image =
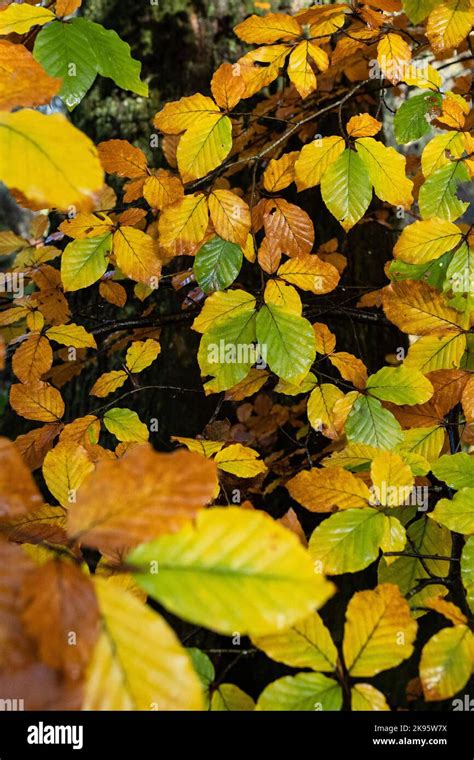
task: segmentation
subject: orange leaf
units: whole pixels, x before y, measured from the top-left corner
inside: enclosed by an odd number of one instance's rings
[[[27,583],[23,584],[22,597],[24,607],[22,618],[26,631],[37,644],[41,659],[49,666],[65,672],[71,679],[78,679],[82,674],[89,660],[99,632],[99,612],[93,586],[90,580],[78,566],[70,562],[54,559],[39,567],[29,574]]]
[[[126,140],[113,139],[99,143],[97,147],[100,160],[104,169],[108,173],[113,173],[121,176],[130,178],[139,177],[146,174],[148,162],[142,150],[133,146]]]
[[[241,99],[245,90],[245,84],[240,75],[238,67],[228,63],[223,63],[214,74],[211,83],[211,90],[216,103],[222,108],[228,111],[232,109]]]
[[[65,409],[63,400],[58,390],[44,382],[38,381],[33,383],[12,385],[10,391],[10,403],[13,409],[21,416],[31,420],[46,422],[58,422],[64,414]]]
[[[83,484],[78,494],[76,503],[71,504],[68,515],[68,532],[70,536],[75,536],[84,544],[104,550],[137,545],[165,533],[175,533],[210,501],[215,492],[217,482],[215,464],[201,455],[182,450],[171,454],[156,453],[150,445],[135,447],[119,461],[101,461]]]
[[[47,104],[59,90],[61,86],[61,80],[48,75],[40,64],[36,62],[31,53],[24,46],[4,40],[0,40],[0,68],[2,75],[0,82],[0,110],[9,110],[21,106],[35,106]]]

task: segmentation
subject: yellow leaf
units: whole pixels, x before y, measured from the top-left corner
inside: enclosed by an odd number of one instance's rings
[[[59,114],[47,116],[36,111],[26,109],[12,113],[0,112],[0,179],[9,187],[20,191],[39,208],[51,208],[66,209],[72,205],[79,209],[92,206],[92,196],[100,190],[103,184],[103,173],[95,146],[86,136]],[[12,155],[22,156],[22,161],[10,161]],[[26,5],[19,6],[31,12],[35,7]]]
[[[255,308],[256,301],[255,297],[245,291],[237,289],[238,290],[218,291],[208,296],[200,313],[195,319],[192,326],[194,330],[201,333],[205,333],[227,318],[236,316],[243,313],[252,312]]]
[[[444,628],[434,635],[424,646],[421,654],[420,667],[420,674],[424,695],[427,701],[443,700],[451,697],[463,689],[471,676],[472,668],[472,633],[466,625],[455,625],[454,627]]]
[[[102,630],[87,670],[82,710],[155,710],[159,711],[180,710],[201,710],[203,705],[201,685],[188,656],[172,630],[159,614],[141,602],[131,593],[104,578],[94,577],[94,583],[102,619]]]
[[[12,369],[14,373],[22,383],[30,383],[40,380],[41,376],[50,369],[52,365],[53,357],[52,350],[49,341],[43,336],[38,333],[29,336],[17,349],[14,354],[12,362]]]
[[[183,200],[184,194],[184,188],[179,178],[162,169],[159,169],[146,179],[143,188],[143,195],[148,204],[154,209],[160,210]]]
[[[340,277],[338,270],[331,264],[324,261],[315,254],[301,254],[287,261],[278,268],[278,276],[287,282],[300,288],[319,295],[328,293],[335,289],[339,281]]]
[[[300,296],[294,287],[286,284],[277,280],[269,280],[266,285],[264,293],[264,300],[266,304],[275,304],[281,306],[287,310],[300,316],[302,315],[302,304]]]
[[[167,249],[172,248],[175,254],[180,254],[180,243],[199,243],[203,240],[208,224],[208,209],[206,197],[203,193],[185,196],[182,202],[164,210],[160,216],[159,225],[160,245]]]
[[[158,256],[153,238],[140,230],[127,226],[122,226],[115,232],[113,242],[113,251],[120,269],[130,278],[151,286],[158,282],[161,274],[161,261]]]
[[[473,24],[473,10],[472,5],[469,0],[444,0],[444,2],[439,4],[431,13],[428,19],[426,30],[426,34],[434,51],[439,52],[458,47],[470,32]]]
[[[349,674],[354,677],[373,676],[384,670],[395,667],[412,655],[417,629],[417,624],[411,615],[410,609],[398,587],[392,584],[381,584],[373,590],[357,592],[352,598],[347,608],[343,645],[344,660]]]
[[[389,33],[382,38],[377,47],[377,60],[384,77],[396,85],[403,77],[405,66],[411,59],[412,55],[410,47],[406,41],[399,35]]]
[[[422,282],[414,281],[403,281],[393,283],[382,291],[383,308],[388,319],[404,332],[417,335],[423,335],[433,332],[459,331],[459,316],[457,312],[445,304],[445,300],[439,291]]]
[[[212,711],[253,711],[255,707],[255,702],[251,697],[234,684],[228,683],[224,683],[219,685],[217,689],[212,694],[210,709]]]
[[[394,257],[406,262],[416,264],[422,264],[438,258],[445,253],[454,249],[462,239],[462,232],[456,225],[449,221],[436,217],[426,221],[416,221],[404,228],[393,250]]]
[[[103,374],[96,380],[89,394],[98,397],[105,397],[119,388],[124,384],[128,376],[124,370],[113,370]]]
[[[131,373],[139,373],[151,365],[160,353],[161,349],[160,343],[156,340],[150,339],[143,341],[137,341],[133,342],[127,351],[126,358],[126,364]]]
[[[303,34],[302,30],[296,19],[292,16],[279,13],[271,13],[264,16],[253,15],[233,28],[235,33],[241,40],[248,43],[267,44],[272,44],[280,40],[291,40]]]
[[[238,244],[243,247],[246,243],[250,228],[251,221],[250,210],[246,202],[234,193],[230,191],[217,189],[212,191],[208,198],[208,203],[211,220],[218,235],[225,240]]]
[[[404,550],[407,542],[407,536],[405,528],[399,520],[395,517],[385,516],[385,529],[384,534],[380,543],[380,547],[384,553],[384,560],[387,566],[392,564],[399,558],[396,556],[388,556],[387,553],[392,552],[400,552]]]
[[[337,3],[331,6],[314,5],[307,9],[299,11],[295,16],[301,24],[310,24],[310,35],[319,37],[332,34],[344,26],[345,20],[345,14],[351,10],[346,3]]]
[[[46,383],[38,381],[33,383],[12,385],[10,391],[10,403],[12,407],[19,415],[28,419],[43,422],[56,422],[60,420],[64,413],[65,409],[63,400],[59,391]]]
[[[251,368],[247,376],[241,381],[226,392],[225,399],[237,401],[242,400],[256,393],[267,381],[269,377],[268,371],[255,368]]]
[[[329,438],[334,439],[338,438],[339,434],[335,426],[334,417],[334,406],[338,400],[344,398],[344,393],[335,385],[326,383],[319,386],[313,390],[309,398],[307,412],[310,423],[313,428]]]
[[[438,458],[444,443],[445,437],[445,431],[443,427],[434,426],[427,428],[416,428],[404,431],[404,439],[397,449],[403,456],[404,452],[420,455],[425,458],[428,462],[432,462]]]
[[[449,164],[450,160],[448,156],[450,154],[458,159],[464,152],[464,137],[463,133],[450,131],[436,136],[429,141],[425,147],[422,154],[422,170],[425,178],[429,177],[435,171]]]
[[[212,99],[199,93],[196,93],[188,97],[184,97],[177,101],[166,104],[162,110],[154,116],[153,124],[156,128],[168,134],[178,134],[193,126],[196,121],[208,116],[219,113],[219,109]]]
[[[466,350],[466,335],[453,330],[449,331],[443,329],[442,334],[433,334],[423,335],[410,346],[409,351],[404,363],[406,368],[418,369],[424,373],[445,369],[451,369],[460,367],[462,358]]]
[[[351,690],[351,711],[389,711],[390,709],[383,694],[370,684],[360,683],[353,686]]]
[[[311,60],[318,64],[320,69],[324,71],[328,68],[329,60],[325,52],[309,41],[305,40],[297,45],[291,52],[289,59],[287,72],[291,81],[295,86],[302,99],[306,98],[317,88],[317,79],[311,65]]]
[[[68,532],[70,536],[80,536],[81,543],[104,550],[116,551],[118,547],[133,546],[156,537],[163,533],[172,533],[181,529],[184,524],[192,519],[213,497],[217,484],[215,464],[198,454],[181,450],[170,454],[157,453],[148,445],[135,447],[121,459],[100,461],[94,473],[83,483],[75,503],[71,504],[68,513]]]
[[[396,507],[402,505],[408,498],[412,490],[414,483],[414,478],[410,467],[404,463],[401,457],[397,454],[387,451],[374,458],[371,465],[371,475],[374,491],[371,503],[391,507]]]
[[[293,498],[303,506],[313,512],[331,512],[337,509],[363,508],[368,506],[371,495],[367,486],[362,480],[351,473],[339,467],[329,467],[324,469],[317,469],[305,470],[299,473],[291,480],[287,484],[288,491]]]
[[[264,188],[269,192],[276,192],[287,187],[295,180],[295,163],[300,154],[300,151],[294,151],[286,153],[278,159],[271,159],[268,164],[263,176],[263,180]]]
[[[40,7],[27,4],[13,2],[0,11],[0,35],[6,35],[13,33],[21,35],[27,33],[33,26],[41,26],[55,19],[54,13],[50,10],[44,7]]]
[[[387,147],[382,143],[371,138],[358,138],[355,144],[358,153],[365,165],[376,194],[380,199],[397,206],[409,209],[413,202],[412,190],[413,182],[405,176],[406,158],[391,147]]]
[[[0,82],[0,110],[8,110],[21,106],[36,106],[46,104],[57,94],[61,86],[61,80],[50,76],[46,73],[40,64],[36,62],[29,50],[19,44],[15,44],[6,40],[0,40],[0,64],[2,72],[2,78]]]
[[[216,71],[212,77],[211,86],[211,90],[217,104],[223,109],[228,111],[235,107],[244,95],[245,88],[245,84],[239,73],[238,67],[228,63],[223,63]]]
[[[208,458],[222,449],[225,444],[223,441],[213,441],[202,439],[194,439],[176,436],[171,436],[171,440],[176,441],[184,445],[189,451],[201,454]]]
[[[345,150],[345,143],[343,138],[338,136],[331,136],[317,139],[302,148],[300,155],[295,164],[295,173],[297,189],[300,191],[310,188],[319,184],[323,175],[331,164],[335,162],[339,156]]]
[[[366,112],[352,117],[348,122],[346,128],[348,135],[353,138],[368,137],[376,135],[382,128],[383,124]]]
[[[218,632],[229,635],[236,631],[254,636],[261,636],[283,631],[324,604],[333,592],[333,586],[321,575],[315,574],[311,558],[295,535],[261,511],[230,507],[203,510],[194,521],[174,536],[161,536],[158,540],[136,547],[126,560],[135,569],[134,576],[139,585],[170,611],[184,619]],[[152,574],[149,569],[152,561],[158,562],[159,572]]]
[[[218,468],[242,478],[252,478],[268,470],[265,465],[259,458],[258,452],[250,448],[237,443],[226,447],[220,450],[216,455],[214,460]]]
[[[419,66],[415,64],[407,64],[403,67],[402,74],[402,81],[410,86],[414,86],[423,89],[427,89],[435,91],[439,90],[442,86],[443,82],[441,74],[432,65],[424,63]]]
[[[105,214],[101,212],[93,213],[80,213],[70,219],[65,220],[59,227],[62,232],[68,236],[75,239],[85,239],[99,236],[111,231],[114,225],[113,221]]]
[[[184,182],[201,178],[221,164],[230,152],[232,145],[232,123],[228,117],[218,112],[218,113],[202,116],[189,127],[179,141],[177,152],[177,160],[180,173]]]
[[[105,412],[103,419],[104,424],[108,431],[115,435],[119,441],[143,443],[147,443],[149,436],[149,432],[147,427],[140,419],[137,413],[129,409],[115,407]]]
[[[61,505],[65,507],[76,501],[77,492],[87,475],[94,471],[94,466],[86,451],[82,446],[72,442],[64,442],[57,443],[55,448],[48,452],[43,463],[43,474],[48,489]]]
[[[315,671],[324,672],[332,672],[336,670],[338,659],[338,654],[329,632],[318,613],[312,613],[311,615],[296,623],[289,629],[278,634],[262,637],[254,637],[251,642],[259,649],[263,651],[272,659],[294,668],[310,668]]]
[[[456,605],[451,602],[447,601],[441,597],[436,597],[429,599],[425,602],[425,606],[438,612],[455,625],[458,624],[467,624],[467,618]]]
[[[65,325],[60,325],[49,328],[46,333],[49,339],[66,346],[77,348],[98,348],[94,336],[87,332],[84,327],[73,323]]]
[[[362,361],[351,354],[346,352],[338,352],[330,354],[329,360],[339,371],[342,377],[352,383],[356,389],[364,389],[367,382],[367,369]]]

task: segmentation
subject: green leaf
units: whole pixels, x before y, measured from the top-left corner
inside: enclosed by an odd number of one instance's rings
[[[461,563],[461,575],[463,584],[466,590],[466,597],[471,611],[474,611],[474,537],[470,537],[466,542],[462,552]]]
[[[467,487],[456,493],[452,500],[446,499],[442,499],[438,501],[433,512],[429,513],[429,517],[453,531],[467,535],[474,534],[474,487]]]
[[[215,669],[208,655],[203,652],[198,648],[194,647],[190,647],[185,650],[190,657],[193,664],[194,669],[198,675],[203,685],[207,690],[215,679]]]
[[[367,169],[359,155],[354,151],[346,149],[328,169],[324,174],[321,180],[321,191],[323,200],[329,210],[341,224],[345,231],[350,230],[363,216],[370,204],[372,197],[372,186]]]
[[[204,510],[198,515],[194,524],[189,524],[175,535],[163,535],[158,539],[133,549],[126,562],[135,568],[134,577],[139,586],[170,611],[186,620],[218,632],[229,635],[236,631],[253,635],[266,635],[288,627],[324,603],[332,592],[332,586],[320,575],[315,574],[310,556],[295,535],[262,512],[229,507]]]
[[[309,551],[320,572],[331,575],[338,575],[348,572],[353,572],[363,569],[372,563],[378,556],[381,543],[384,537],[386,521],[385,514],[371,508],[347,509],[332,515],[321,523],[312,533],[309,543]]]
[[[119,441],[145,443],[149,437],[149,432],[147,426],[141,422],[137,413],[129,409],[116,407],[108,410],[103,417],[104,424],[108,431],[115,435]]]
[[[355,402],[347,419],[345,432],[348,440],[352,442],[363,443],[382,449],[392,449],[403,441],[403,432],[398,422],[391,412],[383,408],[379,400],[369,396],[360,396]]]
[[[410,264],[397,260],[391,262],[389,268],[389,276],[392,281],[411,280],[420,280],[424,281],[432,287],[439,289],[442,288],[446,278],[448,268],[453,257],[453,252],[447,252],[438,259],[421,264]]]
[[[446,273],[446,277],[443,288],[444,292],[452,291],[454,297],[449,301],[449,305],[460,311],[474,310],[474,249],[470,248],[464,243],[454,253],[447,269]]]
[[[100,236],[86,239],[74,240],[67,245],[61,257],[61,278],[65,291],[75,291],[90,286],[99,280],[108,268],[108,256],[112,249],[112,233],[106,233]]]
[[[369,377],[366,386],[371,396],[400,405],[408,405],[421,404],[429,400],[433,394],[433,387],[431,383],[420,371],[401,366],[395,368],[385,367]]]
[[[336,711],[342,708],[343,697],[340,685],[332,679],[319,673],[299,673],[295,676],[287,676],[279,679],[269,684],[260,695],[255,710],[260,711]]]
[[[419,139],[424,135],[430,132],[430,126],[426,118],[427,114],[436,106],[440,106],[442,102],[442,98],[439,93],[426,92],[412,97],[401,105],[397,111],[394,118],[394,128],[396,140],[400,144],[405,144]]]
[[[449,570],[449,562],[440,560],[427,559],[421,561],[415,557],[403,557],[396,558],[389,566],[383,557],[378,566],[378,583],[396,583],[404,596],[418,585],[419,581],[429,577],[429,573],[433,576],[442,578],[447,577]],[[408,546],[414,553],[444,556],[449,556],[451,552],[451,536],[450,531],[423,516],[407,527]],[[417,608],[422,607],[429,598],[448,594],[445,586],[434,584],[425,587],[410,598],[410,606]],[[414,511],[402,506],[399,510],[392,510],[390,514],[399,512],[402,520],[412,517]],[[425,613],[417,611],[416,616]]]
[[[236,244],[215,236],[201,246],[195,257],[194,271],[198,284],[205,293],[210,293],[214,291],[224,290],[232,284],[238,275],[242,266],[243,254],[241,247]]]
[[[76,24],[80,24],[97,59],[98,73],[113,80],[117,86],[131,91],[144,97],[148,97],[148,85],[140,80],[141,63],[131,57],[131,50],[129,45],[120,39],[115,31],[106,29],[101,25],[85,19],[78,18],[73,20]]]
[[[459,183],[470,181],[469,171],[462,162],[453,162],[435,171],[428,177],[421,187],[419,194],[419,207],[423,219],[429,219],[433,217],[438,217],[452,221],[457,219],[468,209],[469,203],[460,200],[456,195]]]
[[[262,353],[272,371],[285,380],[295,382],[307,375],[316,355],[316,351],[314,330],[308,320],[286,310],[282,307],[275,304],[265,304],[258,313],[256,323],[256,331],[258,343],[262,348]]]
[[[211,660],[207,655],[198,648],[190,647],[185,650],[191,659],[195,672],[196,672],[203,687],[204,709],[208,710],[210,705],[209,690],[215,678],[215,670]]]
[[[467,487],[474,487],[474,457],[464,453],[457,453],[452,455],[445,455],[439,458],[432,466],[432,471],[436,478],[448,484],[448,486],[457,490]]]
[[[227,390],[245,378],[251,367],[258,359],[258,352],[253,344],[256,340],[255,325],[255,311],[251,309],[222,320],[206,333],[202,337],[198,353],[198,362],[203,376],[210,375],[217,379],[215,391]]]
[[[84,18],[73,18],[68,23],[54,22],[41,30],[36,39],[34,50],[34,57],[50,75],[62,78],[63,82],[60,95],[70,110],[77,106],[93,83],[97,73],[110,78],[121,88],[130,90],[142,96],[148,96],[148,85],[140,81],[141,63],[131,57],[130,46],[119,38],[115,31],[105,29],[101,25]]]
[[[56,21],[46,26],[37,36],[33,52],[34,57],[43,67],[49,75],[62,78],[63,82],[59,94],[69,110],[73,110],[81,101],[95,80],[97,73],[97,62],[94,52],[91,48],[78,19],[72,19],[68,24]]]
[[[403,0],[403,9],[411,21],[416,24],[424,20],[439,4],[439,0]]]

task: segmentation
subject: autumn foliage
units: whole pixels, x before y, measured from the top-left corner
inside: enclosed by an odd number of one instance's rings
[[[208,89],[165,104],[150,124],[150,150],[146,153],[121,135],[96,145],[74,125],[74,110],[99,75],[140,98],[149,95],[137,61],[117,34],[77,14],[79,0],[58,0],[45,6],[11,2],[0,9],[0,178],[29,223],[0,231],[1,278],[0,351],[6,407],[0,449],[0,699],[23,698],[27,709],[150,710],[332,710],[449,709],[467,688],[474,665],[474,230],[468,187],[474,172],[470,69],[474,0],[367,0],[315,5],[291,15],[259,11],[234,27],[242,56],[219,66]],[[139,415],[138,398],[168,393],[159,373],[166,362],[175,362],[184,332],[203,385],[173,395],[180,416],[207,397],[215,402],[209,424],[191,435],[160,436],[160,420]],[[385,264],[383,285],[374,285],[369,267],[362,288],[353,279],[353,235],[371,224],[392,237],[392,259]],[[356,334],[360,324],[397,330],[399,346],[380,367],[361,348]],[[238,675],[242,648],[260,674],[257,689]],[[223,683],[221,651],[235,650],[237,661]],[[212,655],[198,645],[202,629],[216,637]],[[331,320],[345,315],[350,337],[340,338]],[[172,314],[163,309],[169,289],[179,307]],[[72,412],[78,387],[83,397],[82,414]],[[60,112],[43,112],[54,97]]]

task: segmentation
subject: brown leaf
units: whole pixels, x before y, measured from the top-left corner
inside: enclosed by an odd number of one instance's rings
[[[182,451],[169,454],[156,453],[150,445],[135,447],[119,461],[99,461],[96,471],[89,476],[78,494],[76,503],[70,505],[68,517],[68,533],[84,543],[102,550],[136,545],[165,533],[172,533],[177,531],[211,500],[216,488],[216,467],[214,463],[198,454]]]
[[[32,476],[14,443],[3,436],[0,440],[0,517],[16,517],[36,508],[42,503],[42,498]]]
[[[71,679],[79,679],[88,662],[99,631],[99,611],[92,583],[80,568],[71,562],[54,559],[36,568],[28,577],[22,588],[22,599],[24,606],[22,618],[26,631],[37,644],[40,657],[48,666],[64,672]]]

